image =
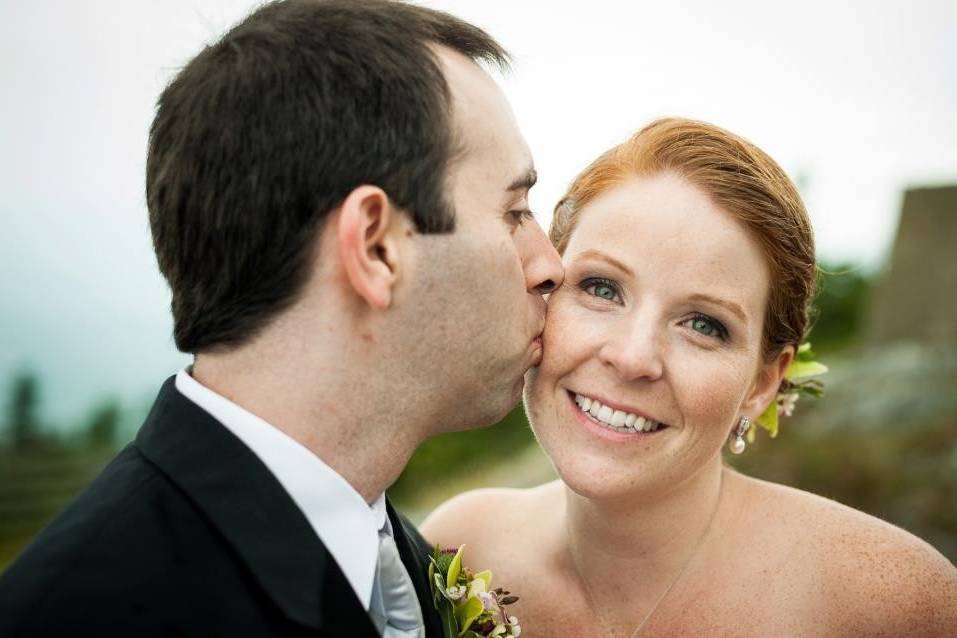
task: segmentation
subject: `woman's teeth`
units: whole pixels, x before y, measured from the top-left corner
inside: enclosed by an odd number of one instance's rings
[[[629,432],[649,432],[657,430],[663,424],[634,414],[612,409],[591,398],[576,393],[575,401],[581,410],[587,413],[600,423],[618,431]]]

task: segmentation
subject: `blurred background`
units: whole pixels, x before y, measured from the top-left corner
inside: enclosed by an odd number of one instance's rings
[[[814,223],[823,272],[812,341],[818,356],[831,366],[824,399],[803,402],[775,441],[761,435],[744,456],[728,460],[747,473],[828,496],[900,525],[924,538],[957,562],[957,151],[957,4],[947,1],[778,3],[692,0],[663,3],[569,2],[529,2],[439,0],[421,3],[447,10],[488,29],[514,53],[515,69],[501,81],[535,156],[541,180],[530,198],[543,227],[564,187],[587,162],[655,117],[677,114],[711,121],[749,138],[780,162],[800,186]],[[133,437],[163,380],[190,362],[172,346],[168,293],[151,251],[143,190],[146,141],[156,97],[180,66],[256,5],[242,0],[105,1],[0,4],[0,193],[0,570]],[[400,507],[419,520],[439,502],[464,489],[488,485],[530,486],[555,477],[518,408],[494,428],[434,438],[421,447],[391,493]]]

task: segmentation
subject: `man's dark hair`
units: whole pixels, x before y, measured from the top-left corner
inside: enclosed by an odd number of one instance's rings
[[[150,134],[146,173],[146,194],[154,246],[160,269],[171,287],[175,345],[186,353],[241,345],[297,298],[310,273],[316,239],[326,217],[359,184],[380,186],[397,206],[408,213],[421,233],[452,232],[455,214],[444,190],[447,167],[456,150],[449,89],[430,44],[444,45],[469,57],[507,67],[508,55],[486,32],[446,13],[388,0],[286,0],[262,6],[187,64],[161,94]]]

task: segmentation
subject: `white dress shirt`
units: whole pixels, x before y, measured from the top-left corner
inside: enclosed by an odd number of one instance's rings
[[[212,416],[244,443],[264,464],[292,498],[341,569],[365,608],[369,609],[376,569],[379,541],[378,532],[387,522],[384,493],[370,506],[348,482],[305,447],[275,427],[196,381],[186,368],[177,374],[175,382],[178,391]]]

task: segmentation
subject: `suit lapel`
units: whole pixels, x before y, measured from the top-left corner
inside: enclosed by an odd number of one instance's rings
[[[210,415],[176,390],[173,377],[164,385],[135,442],[140,452],[181,489],[196,506],[204,512],[250,569],[263,589],[290,619],[317,629],[345,628],[354,636],[376,635],[371,621],[341,571],[299,509],[272,474],[250,449]]]
[[[387,510],[393,529],[393,534],[402,560],[412,580],[422,611],[426,634],[430,638],[440,638],[444,636],[438,614],[433,605],[431,589],[428,579],[428,556],[432,553],[432,549],[411,523],[404,517],[398,514],[387,498]]]

